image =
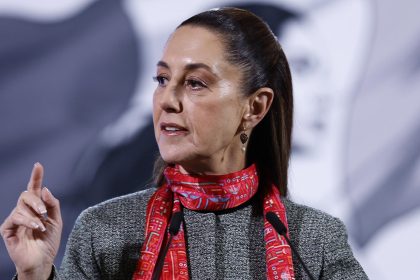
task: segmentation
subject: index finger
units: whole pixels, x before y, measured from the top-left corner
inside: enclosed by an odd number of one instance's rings
[[[44,174],[43,166],[38,162],[36,163],[35,163],[33,168],[32,171],[30,179],[27,186],[27,190],[30,192],[34,193],[39,196],[41,196],[42,183],[43,179],[43,172]]]

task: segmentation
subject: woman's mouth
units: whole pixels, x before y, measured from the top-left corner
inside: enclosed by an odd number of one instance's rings
[[[160,126],[161,130],[163,134],[171,136],[184,135],[189,131],[184,127],[180,125],[173,123],[161,123]]]

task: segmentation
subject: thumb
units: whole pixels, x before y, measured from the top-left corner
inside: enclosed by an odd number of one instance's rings
[[[41,193],[41,197],[46,206],[48,217],[56,221],[61,220],[61,214],[59,200],[55,198],[48,188],[47,187],[43,187]]]

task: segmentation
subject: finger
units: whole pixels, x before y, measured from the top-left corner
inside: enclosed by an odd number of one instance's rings
[[[42,190],[42,199],[44,202],[48,212],[48,217],[49,217],[54,220],[62,222],[61,221],[61,213],[59,200],[53,196],[53,195],[47,187],[43,187]]]
[[[29,223],[32,229],[37,229],[43,232],[46,230],[45,224],[43,222],[40,218],[41,217],[35,214],[32,210],[25,205],[22,206],[24,207],[17,207],[12,215],[16,218]],[[26,226],[28,225],[23,225]]]
[[[33,193],[28,191],[24,191],[21,195],[18,201],[18,207],[22,204],[26,205],[30,208],[36,213],[40,215],[46,215],[47,213],[47,209],[45,204],[40,197]]]
[[[40,197],[41,195],[41,191],[43,178],[44,170],[42,165],[38,162],[34,164],[29,182],[28,181],[27,189],[28,191],[33,193]]]
[[[12,232],[16,230],[17,228],[22,226],[27,228],[29,229],[38,230],[44,233],[46,229],[44,225],[40,220],[39,218],[24,215],[20,212],[16,211],[13,211],[9,217],[6,220],[2,226],[2,234],[5,238],[8,232]]]
[[[45,232],[46,230],[45,226],[44,225],[39,218],[34,218],[23,215],[20,213],[15,213],[17,214],[12,217],[12,222],[14,225],[27,227],[28,228],[41,231],[41,232]]]

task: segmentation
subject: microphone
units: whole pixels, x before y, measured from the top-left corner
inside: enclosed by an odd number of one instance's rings
[[[177,235],[180,229],[180,226],[183,219],[183,212],[181,211],[177,211],[179,212],[175,212],[172,217],[171,220],[169,227],[169,232],[171,235],[172,236]]]
[[[158,259],[157,264],[155,267],[152,278],[154,280],[158,280],[160,276],[162,269],[163,269],[164,261],[166,255],[172,240],[173,236],[177,235],[180,229],[180,226],[183,219],[183,214],[182,210],[177,212],[173,213],[169,226],[168,230],[170,235],[167,243],[164,249],[159,255]]]
[[[311,280],[315,280],[314,276],[311,274],[297,251],[288,238],[286,234],[287,232],[287,228],[274,212],[267,212],[266,217],[267,221],[272,225],[277,232],[279,234],[283,236],[291,248],[293,252],[296,256],[299,262],[303,267],[305,271]]]

